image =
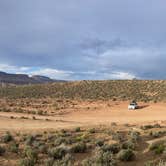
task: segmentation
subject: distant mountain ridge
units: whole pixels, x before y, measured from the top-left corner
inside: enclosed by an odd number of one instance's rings
[[[29,75],[23,74],[10,74],[5,72],[1,72],[0,70],[0,83],[13,84],[17,84],[21,85],[28,84],[35,84],[46,83],[61,82],[66,82],[62,80],[58,80],[52,79],[50,78],[45,76],[35,75],[30,77]]]

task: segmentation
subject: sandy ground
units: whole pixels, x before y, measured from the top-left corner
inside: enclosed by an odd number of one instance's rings
[[[143,107],[141,109],[135,110],[132,111],[127,109],[128,102],[121,102],[119,103],[115,102],[110,104],[112,106],[99,109],[84,109],[68,110],[66,114],[62,115],[54,116],[43,116],[35,115],[35,116],[37,120],[32,119],[33,115],[25,114],[22,113],[0,112],[0,129],[1,131],[6,130],[15,130],[19,131],[24,130],[39,130],[44,129],[42,130],[51,129],[68,128],[80,126],[90,126],[102,124],[106,125],[109,124],[109,125],[113,122],[115,122],[121,124],[127,124],[125,123],[134,124],[141,124],[151,122],[160,121],[158,122],[166,121],[166,103],[159,103],[139,104]],[[21,119],[22,116],[30,118],[28,119]],[[9,118],[13,115],[14,119]],[[50,120],[45,120],[48,119]]]

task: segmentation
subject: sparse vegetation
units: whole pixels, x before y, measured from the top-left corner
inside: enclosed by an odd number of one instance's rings
[[[80,127],[79,127],[75,128],[76,133],[77,132],[80,132],[81,131]]]
[[[121,147],[117,144],[112,144],[110,145],[106,144],[102,146],[101,149],[105,152],[109,152],[113,154],[115,154],[119,152],[120,148]]]
[[[57,148],[53,148],[49,149],[48,154],[51,158],[57,159],[61,159],[66,155],[68,150],[66,149],[64,148],[66,147],[55,147]]]
[[[132,140],[129,140],[127,141],[122,144],[122,148],[125,149],[129,149],[134,150],[136,145],[135,144]]]
[[[92,125],[87,126],[82,126],[79,121],[74,125],[72,129],[66,129],[71,122],[70,119],[61,119],[60,115],[66,115],[69,110],[80,111],[92,111],[96,112],[98,108],[105,108],[110,110],[115,106],[119,107],[119,101],[126,101],[134,99],[146,102],[152,101],[158,104],[161,101],[166,101],[166,97],[165,93],[166,89],[166,81],[83,81],[79,82],[70,82],[54,84],[17,86],[9,85],[5,87],[0,87],[0,112],[3,114],[11,114],[8,119],[13,123],[17,122],[17,120],[27,124],[33,123],[35,126],[40,119],[39,123],[45,127],[44,131],[36,130],[32,132],[28,130],[25,132],[12,130],[9,132],[2,131],[0,139],[0,156],[2,160],[2,164],[7,160],[12,162],[16,165],[25,166],[71,166],[75,165],[86,166],[119,166],[128,165],[127,161],[131,161],[129,165],[134,166],[135,163],[148,166],[163,166],[165,163],[165,159],[166,145],[165,140],[149,144],[153,139],[164,138],[166,135],[165,126],[156,121],[155,124],[144,124],[140,127],[131,124],[127,122],[125,125],[119,125],[119,122],[114,122],[110,121],[109,126],[102,125],[98,126]],[[59,122],[64,123],[67,127],[56,131],[53,129],[48,130],[44,125],[48,123],[51,127],[55,124],[58,128]],[[57,116],[57,120],[53,118]]]
[[[135,155],[133,151],[129,149],[125,150],[122,150],[118,153],[117,158],[122,161],[131,161],[135,159]]]
[[[9,133],[11,132],[7,132],[2,138],[2,141],[5,143],[7,143],[13,140],[13,136]]]
[[[95,131],[96,133],[95,128],[91,128],[90,130],[89,128],[89,133],[95,133]]]
[[[19,164],[19,166],[35,166],[35,163],[33,159],[25,158],[24,159],[20,159]]]
[[[135,99],[138,101],[142,101],[146,102],[155,100],[157,102],[166,100],[166,96],[164,92],[166,91],[166,81],[149,81],[137,80],[125,81],[116,80],[112,81],[87,81],[73,82],[59,83],[39,85],[33,85],[15,86],[11,86],[1,87],[0,93],[0,97],[7,97],[16,99],[17,98],[31,98],[35,97],[36,98],[47,97],[73,99],[77,99],[75,98],[82,99],[112,99],[113,101],[120,100],[130,100]],[[54,107],[59,109],[58,103],[54,102]]]
[[[19,144],[18,144],[14,142],[10,144],[9,150],[14,153],[18,153],[19,151]]]
[[[37,165],[42,166],[71,166],[77,164],[84,166],[102,165],[115,166],[119,166],[124,165],[124,162],[133,161],[140,163],[140,159],[144,161],[144,166],[155,166],[159,163],[159,159],[165,156],[166,146],[164,139],[154,141],[149,147],[149,151],[145,152],[148,154],[148,160],[150,157],[152,161],[147,162],[143,152],[148,146],[146,141],[154,138],[148,132],[156,132],[156,128],[152,128],[144,130],[140,133],[133,130],[128,126],[126,131],[121,132],[115,130],[115,126],[113,126],[115,132],[111,132],[110,128],[93,128],[94,132],[89,132],[89,129],[79,130],[79,132],[74,129],[69,130],[49,131],[38,134],[30,134],[10,133],[8,132],[3,135],[2,138],[9,138],[2,141],[0,147],[0,157],[7,157],[10,161],[10,156],[14,156],[17,160],[17,165],[24,166],[33,166]],[[159,128],[158,133],[161,133],[164,137],[165,133],[163,128]],[[124,138],[115,140],[113,138],[114,133],[118,133],[118,138]],[[99,137],[104,135],[104,138]],[[137,155],[140,157],[137,160]],[[144,146],[143,148],[138,145]],[[117,130],[119,127],[117,124]],[[81,155],[81,158],[77,157]],[[10,137],[12,135],[12,140]]]
[[[96,145],[100,147],[104,145],[104,140],[99,139],[99,140],[96,141]]]
[[[72,152],[77,153],[84,153],[87,149],[87,147],[85,143],[78,143],[74,145],[73,146],[71,149]]]
[[[113,156],[110,152],[104,152],[101,150],[96,150],[95,155],[91,158],[89,158],[87,159],[82,162],[83,166],[91,166],[96,165],[111,166],[116,166],[116,162],[117,163]]]
[[[0,146],[0,156],[2,156],[5,152],[6,151],[5,147]]]
[[[166,143],[165,140],[161,140],[161,142],[159,139],[159,141],[152,143],[149,148],[150,150],[155,152],[155,154],[161,154],[165,151],[166,147]]]

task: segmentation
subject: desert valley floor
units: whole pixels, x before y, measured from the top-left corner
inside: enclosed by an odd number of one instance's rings
[[[26,130],[47,129],[51,129],[68,128],[81,126],[104,125],[108,125],[114,122],[121,124],[125,124],[127,123],[132,124],[153,123],[158,122],[163,124],[166,119],[166,103],[138,103],[142,108],[135,110],[128,110],[127,107],[129,102],[123,102],[115,101],[117,102],[109,101],[100,101],[96,102],[83,102],[77,103],[77,107],[73,108],[58,110],[58,114],[48,115],[35,115],[27,113],[9,112],[0,112],[0,130]]]
[[[43,98],[39,99],[33,98],[16,99],[2,98],[0,102],[0,165],[5,166],[61,166],[92,166],[96,164],[100,166],[159,166],[155,164],[165,162],[165,156],[166,120],[166,102],[138,102],[140,108],[135,110],[128,110],[129,101],[97,100],[75,100],[63,99]]]

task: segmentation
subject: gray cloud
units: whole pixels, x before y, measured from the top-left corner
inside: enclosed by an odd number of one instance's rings
[[[51,76],[54,77],[52,71],[71,71],[66,75],[70,79],[107,79],[116,78],[115,73],[120,79],[124,75],[127,79],[127,74],[120,74],[118,73],[127,73],[140,78],[155,79],[166,79],[164,71],[166,64],[165,51],[166,41],[164,37],[166,33],[166,2],[163,0],[149,0],[145,2],[144,0],[128,0],[124,1],[118,0],[93,0],[89,1],[83,0],[74,0],[70,1],[62,0],[30,0],[26,1],[20,0],[0,0],[0,65],[16,66],[18,69],[22,67],[29,67],[34,70],[33,72],[43,73],[41,70],[51,69]]]

